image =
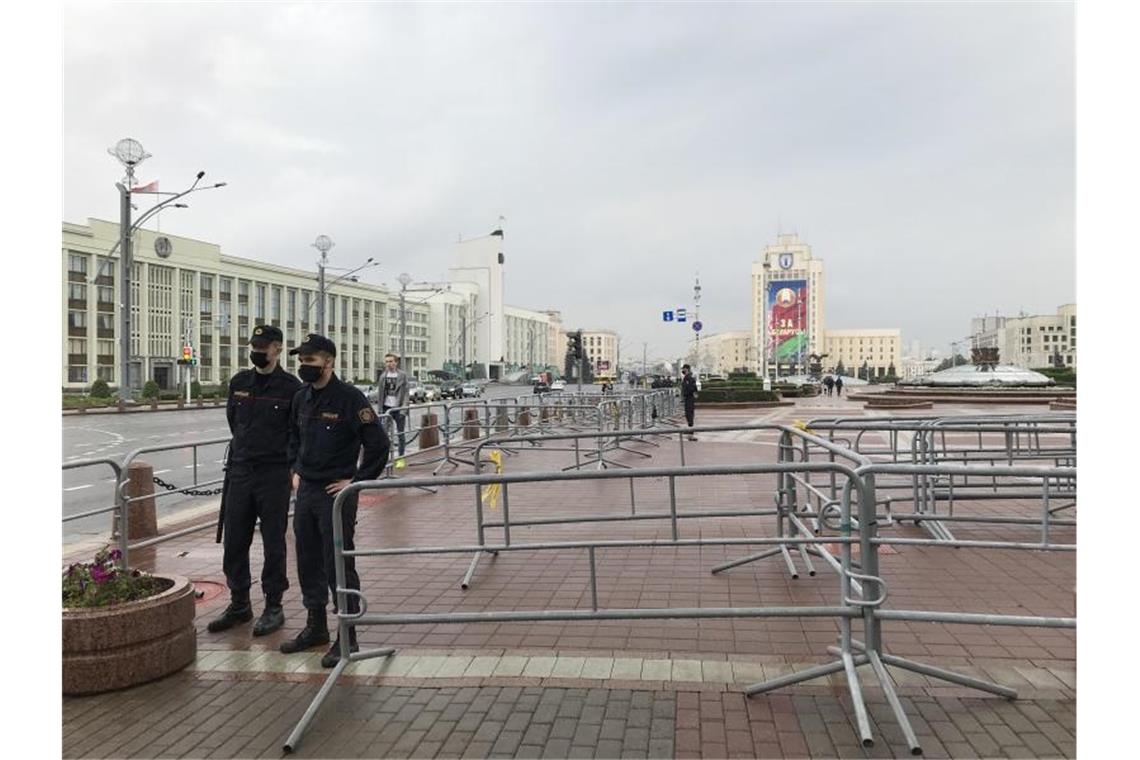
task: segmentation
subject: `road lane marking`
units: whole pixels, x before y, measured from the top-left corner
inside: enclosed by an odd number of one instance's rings
[[[156,475],[163,474],[171,471],[171,469],[164,469],[162,470],[154,471],[153,474]]]
[[[84,485],[78,486],[62,489],[66,492],[76,491],[88,488],[93,487],[93,484]]]

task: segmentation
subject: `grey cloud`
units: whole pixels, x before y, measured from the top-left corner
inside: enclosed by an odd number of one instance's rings
[[[652,353],[679,354],[692,332],[660,323],[659,309],[687,304],[697,269],[706,288],[702,314],[710,331],[748,327],[750,265],[781,225],[798,231],[827,263],[828,326],[899,326],[906,338],[943,346],[967,331],[970,316],[997,308],[1048,312],[1074,297],[1074,61],[1070,4],[837,4],[694,5],[174,4],[130,5],[131,35],[121,35],[124,5],[69,5],[65,13],[65,219],[114,218],[119,168],[104,150],[121,136],[134,135],[154,154],[141,173],[170,187],[202,168],[231,186],[196,198],[193,209],[163,215],[164,230],[219,242],[227,252],[309,267],[316,233],[332,235],[341,264],[376,255],[383,263],[376,277],[389,282],[402,270],[426,279],[441,276],[457,234],[484,234],[506,215],[509,302],[537,308],[562,308],[569,325],[613,326],[632,344],[649,341]]]

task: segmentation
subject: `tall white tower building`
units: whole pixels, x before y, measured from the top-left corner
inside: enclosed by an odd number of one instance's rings
[[[759,261],[752,264],[752,331],[756,371],[772,375],[791,372],[793,364],[798,372],[805,371],[810,354],[824,352],[824,318],[823,261],[813,257],[809,246],[801,241],[796,233],[778,234],[776,244],[766,246]]]

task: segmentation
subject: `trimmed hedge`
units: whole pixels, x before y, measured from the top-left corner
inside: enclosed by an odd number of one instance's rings
[[[1066,367],[1047,367],[1043,368],[1033,368],[1033,370],[1054,380],[1057,385],[1067,387],[1076,387],[1076,373],[1072,368]]]
[[[772,402],[779,401],[780,397],[777,393],[761,390],[741,388],[731,388],[721,389],[703,389],[699,395],[698,401],[710,403],[725,402]]]

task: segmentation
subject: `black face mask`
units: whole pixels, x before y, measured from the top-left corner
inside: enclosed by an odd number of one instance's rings
[[[250,360],[253,365],[259,368],[265,368],[271,363],[267,353],[261,352],[251,351],[249,355]]]
[[[313,383],[320,380],[323,373],[323,367],[314,365],[301,364],[298,369],[298,375],[301,380],[306,383]]]

